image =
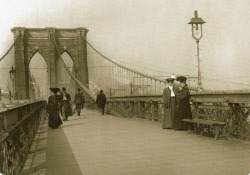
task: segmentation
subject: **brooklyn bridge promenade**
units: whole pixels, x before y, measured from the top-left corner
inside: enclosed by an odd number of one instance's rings
[[[68,121],[55,130],[48,128],[46,121],[42,121],[33,142],[23,170],[24,175],[32,174],[37,175],[79,175],[83,174],[90,175],[186,175],[184,174],[193,175],[223,175],[248,175],[250,172],[250,143],[229,138],[228,140],[222,138],[215,141],[213,138],[183,131],[179,131],[162,129],[159,123],[144,119],[134,118],[125,118],[107,114],[102,116],[95,110],[83,109],[81,116],[71,116]]]

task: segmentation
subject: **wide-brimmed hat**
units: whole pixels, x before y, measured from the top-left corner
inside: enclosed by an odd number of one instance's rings
[[[178,76],[176,80],[177,81],[182,82],[180,83],[185,83],[187,79],[185,76]]]
[[[169,81],[173,81],[177,78],[176,77],[175,75],[171,75],[170,77],[165,80],[169,82]]]
[[[57,92],[61,90],[58,88],[50,88],[51,92],[57,93]]]

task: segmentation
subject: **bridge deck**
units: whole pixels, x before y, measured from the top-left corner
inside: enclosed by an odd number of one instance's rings
[[[183,131],[163,130],[158,123],[142,119],[133,119],[115,117],[110,115],[100,116],[98,112],[90,110],[84,109],[80,117],[70,117],[68,122],[64,123],[61,127],[55,130],[48,129],[46,122],[42,124],[34,141],[29,155],[25,164],[23,174],[68,175],[79,175],[83,174],[90,175],[167,175],[182,175],[186,174],[199,175],[209,175],[207,174],[219,175],[223,174],[230,175],[247,175],[250,171],[250,144],[245,142],[230,139],[228,140],[221,139],[214,142],[213,138],[205,137]]]

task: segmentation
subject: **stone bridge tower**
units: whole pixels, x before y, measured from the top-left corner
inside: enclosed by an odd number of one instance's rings
[[[77,78],[85,85],[88,87],[89,80],[88,79],[87,54],[87,49],[86,40],[88,29],[84,28],[51,28],[53,27],[45,28],[32,28],[16,27],[11,30],[14,35],[15,44],[14,49],[15,54],[14,55],[16,75],[15,82],[15,92],[18,99],[23,98],[30,98],[29,89],[30,74],[29,73],[29,64],[33,56],[38,52],[41,54],[47,64],[50,87],[56,87],[58,82],[57,81],[57,62],[60,58],[54,42],[54,37],[55,39],[61,55],[65,52],[69,54],[73,61],[73,69]]]

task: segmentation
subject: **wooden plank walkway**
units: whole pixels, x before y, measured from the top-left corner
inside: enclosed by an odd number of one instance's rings
[[[132,118],[132,119],[116,117],[111,115],[106,115],[102,116],[96,111],[84,109],[81,116],[74,116],[57,129],[49,129],[46,122],[41,125],[32,145],[30,153],[27,158],[24,168],[23,174],[42,175],[135,175],[210,175],[248,175],[250,172],[250,143],[232,139],[227,140],[221,139],[215,141],[210,137],[201,136],[183,131],[166,130],[162,129],[159,123],[154,122],[143,119]]]

